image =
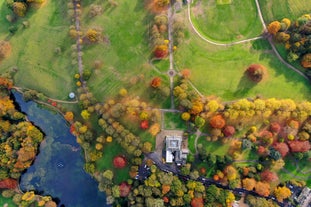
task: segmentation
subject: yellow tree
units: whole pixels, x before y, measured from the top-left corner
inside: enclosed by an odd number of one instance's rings
[[[272,22],[268,25],[268,29],[267,27],[269,33],[274,35],[281,29],[281,25],[279,21],[274,21]]]
[[[188,121],[190,118],[190,114],[187,112],[183,112],[185,113],[182,113],[181,117],[184,121]]]
[[[27,4],[23,2],[14,2],[13,5],[13,12],[17,15],[21,17],[25,16],[27,9]]]
[[[285,186],[281,187],[277,187],[274,192],[274,193],[276,197],[279,202],[283,202],[283,199],[285,199],[291,196],[291,192],[290,189],[289,189]]]
[[[84,120],[88,120],[90,117],[90,113],[86,110],[82,110],[81,115]]]
[[[243,188],[244,188],[249,191],[253,190],[256,184],[256,180],[252,178],[246,178],[242,180],[242,182]]]

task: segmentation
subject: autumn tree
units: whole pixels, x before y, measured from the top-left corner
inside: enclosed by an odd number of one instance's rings
[[[267,28],[269,33],[273,35],[274,35],[281,29],[281,25],[279,21],[274,21],[270,23]]]
[[[92,28],[90,29],[88,29],[86,33],[86,37],[91,43],[95,43],[99,41],[101,37],[101,32],[96,29]]]
[[[260,175],[262,181],[264,181],[268,183],[277,181],[279,179],[276,173],[268,170],[264,170],[266,171],[263,171]]]
[[[281,186],[277,187],[274,191],[274,194],[277,199],[279,202],[283,202],[283,200],[290,197],[291,195],[291,193],[290,188],[289,190],[286,186],[280,187]]]
[[[183,78],[185,79],[189,79],[191,74],[191,71],[188,69],[183,69],[180,73]]]
[[[235,133],[235,128],[233,126],[227,125],[223,130],[223,132],[226,137],[230,137],[234,135]]]
[[[265,197],[269,196],[270,192],[270,187],[269,183],[259,181],[259,183],[258,181],[255,187],[255,192],[262,196],[266,196]]]
[[[161,84],[162,81],[160,77],[157,77],[153,78],[150,84],[151,87],[155,88],[159,88],[161,85]]]
[[[73,112],[69,111],[65,113],[64,118],[69,122],[73,121],[74,116]]]
[[[302,57],[301,64],[304,68],[311,68],[311,53],[307,53],[309,54],[306,54]]]
[[[310,142],[308,141],[300,141],[296,140],[294,141],[289,141],[288,144],[290,148],[291,152],[306,152],[310,150],[311,148]]]
[[[25,16],[27,9],[27,4],[23,2],[14,2],[13,5],[13,11],[16,15],[21,17]]]
[[[168,52],[168,46],[164,44],[160,45],[157,45],[154,50],[154,56],[157,58],[161,58],[159,59],[165,58],[168,54],[169,50]]]
[[[191,117],[189,113],[187,112],[183,112],[181,116],[181,117],[184,121],[188,121],[190,118]]]
[[[242,180],[242,182],[243,188],[244,188],[249,191],[252,191],[256,185],[256,180],[252,178],[246,178]]]
[[[119,156],[121,155],[114,157],[113,162],[113,166],[116,168],[124,168],[126,166],[127,162],[124,156]]]
[[[263,78],[265,74],[266,70],[262,65],[257,64],[253,64],[251,65],[247,68],[246,72],[249,78],[253,81],[257,83],[261,81]]]
[[[210,124],[213,128],[222,129],[225,125],[226,124],[225,119],[221,116],[223,115],[218,115],[220,114],[216,115],[211,118],[209,124],[210,122]]]
[[[289,151],[289,148],[287,144],[285,143],[280,143],[278,142],[273,144],[274,149],[278,151],[284,159],[285,155],[286,156]]]

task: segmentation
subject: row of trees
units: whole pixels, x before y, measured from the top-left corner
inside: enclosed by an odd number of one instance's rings
[[[268,32],[274,36],[275,40],[279,42],[284,44],[288,52],[287,59],[290,63],[300,59],[301,65],[305,68],[311,68],[311,18],[310,14],[305,14],[298,18],[293,22],[286,18],[282,19],[281,22],[277,21],[271,22],[268,26]]]

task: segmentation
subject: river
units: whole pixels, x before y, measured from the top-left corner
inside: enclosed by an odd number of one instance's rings
[[[20,187],[22,191],[34,190],[41,195],[51,195],[58,203],[58,207],[107,207],[105,194],[98,191],[97,182],[88,174],[83,170],[84,161],[83,154],[80,147],[76,142],[75,137],[70,133],[68,125],[62,116],[49,110],[39,107],[38,104],[32,101],[26,102],[23,99],[21,93],[13,92],[16,102],[20,105],[21,111],[27,114],[28,119],[41,129],[46,134],[45,139],[40,146],[40,152],[37,156],[32,166],[21,176],[20,183]]]

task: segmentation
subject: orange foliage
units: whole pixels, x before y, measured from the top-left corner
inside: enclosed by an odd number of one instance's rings
[[[0,77],[0,85],[5,87],[9,89],[11,89],[13,86],[13,82],[10,80],[6,78]]]
[[[157,77],[153,78],[150,84],[153,88],[158,88],[161,84],[161,78],[160,77]]]
[[[162,194],[164,195],[170,191],[170,185],[163,184],[162,187]]]
[[[283,202],[283,199],[285,199],[291,196],[291,192],[290,189],[289,189],[285,186],[281,187],[277,187],[274,192],[274,193],[276,197],[279,202]]]
[[[257,182],[256,186],[255,187],[255,192],[262,196],[269,196],[270,192],[270,187],[269,183],[261,182]]]
[[[192,103],[192,107],[190,113],[196,115],[203,111],[203,104],[200,100],[196,100]]]
[[[73,120],[74,116],[74,114],[73,113],[69,111],[70,112],[66,112],[64,116],[65,119],[69,122],[71,122]]]
[[[14,189],[16,188],[18,184],[17,180],[9,178],[5,179],[0,181],[0,189]]]
[[[271,22],[268,26],[268,28],[267,28],[269,33],[275,35],[281,28],[281,26],[280,22],[276,21]]]
[[[311,68],[311,53],[307,53],[309,54],[305,54],[302,59],[301,61],[301,65],[305,68]]]
[[[213,116],[210,120],[210,125],[214,128],[220,129],[224,127],[226,123],[224,119],[221,115],[217,115]]]
[[[189,79],[191,74],[191,73],[189,69],[184,69],[180,72],[182,76],[184,79]]]
[[[243,189],[244,187],[245,189],[250,191],[253,190],[256,184],[256,180],[255,180],[252,178],[246,178],[242,180]]]
[[[194,207],[204,207],[203,198],[193,198],[191,201],[191,206]]]

